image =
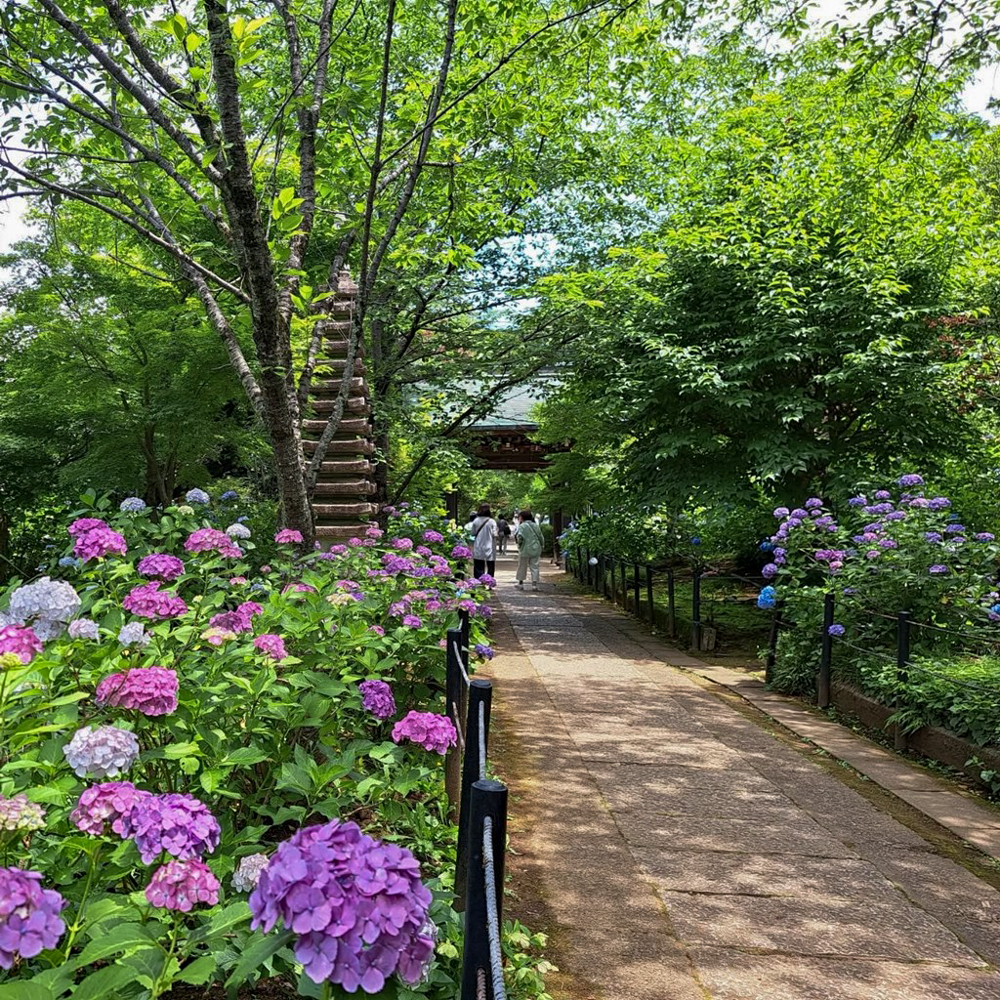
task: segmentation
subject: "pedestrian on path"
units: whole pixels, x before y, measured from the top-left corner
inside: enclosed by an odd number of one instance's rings
[[[511,535],[511,528],[503,513],[500,513],[498,521],[498,550],[501,555],[507,555],[508,540]]]
[[[491,506],[487,503],[482,503],[479,508],[477,515],[472,521],[468,528],[473,541],[473,574],[477,579],[487,572],[491,576],[495,576],[497,538],[498,534],[498,526],[491,513]]]
[[[526,509],[520,512],[520,521],[514,533],[515,541],[518,548],[519,560],[516,574],[517,588],[523,590],[526,577],[530,569],[532,581],[532,590],[539,590],[540,570],[540,557],[543,546],[543,533],[530,510]]]

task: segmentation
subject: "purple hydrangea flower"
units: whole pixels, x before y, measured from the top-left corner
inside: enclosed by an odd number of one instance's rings
[[[278,531],[274,537],[274,541],[279,544],[301,544],[303,541],[303,535],[298,530],[285,528]]]
[[[102,704],[138,711],[147,716],[152,717],[170,714],[177,709],[179,687],[177,675],[174,670],[158,666],[131,668],[126,672],[113,673],[102,680],[96,689],[96,700]]]
[[[415,628],[421,628],[423,623],[419,616],[411,614],[403,615],[402,624],[408,627]]]
[[[822,507],[823,503],[822,499],[814,497],[808,499],[805,503],[805,508],[809,509],[818,508]]]
[[[85,562],[92,559],[103,558],[113,554],[125,555],[127,551],[127,546],[123,536],[105,526],[95,528],[77,535],[74,548],[74,554]]]
[[[841,636],[845,634],[846,630],[842,624],[834,623],[826,630],[830,636]]]
[[[359,686],[362,697],[362,707],[379,719],[387,719],[396,713],[396,706],[390,685],[384,681],[377,679],[362,681]]]
[[[897,510],[886,513],[885,518],[886,521],[898,521],[906,519],[906,512]]]
[[[259,882],[262,873],[269,863],[268,855],[258,853],[242,858],[233,874],[231,882],[234,889],[238,892],[252,892]]]
[[[89,619],[80,618],[70,622],[68,627],[68,631],[70,638],[77,639],[86,639],[95,641],[99,639],[99,629],[97,623]]]
[[[874,493],[874,499],[881,501],[886,501],[891,499],[891,493],[885,490],[879,490]]]
[[[470,558],[472,554],[471,549],[464,545],[455,545],[451,552],[451,557],[455,559],[466,559]]]
[[[162,585],[160,580],[154,580],[146,584],[134,587],[122,600],[122,608],[140,617],[152,619],[164,619],[177,617],[187,613],[188,607],[182,598],[159,589]]]
[[[923,535],[926,541],[934,543],[939,543],[943,541],[943,535],[937,532],[927,532]]]
[[[160,795],[152,795],[138,799],[128,813],[122,817],[123,836],[134,840],[144,863],[149,864],[163,851],[181,860],[196,858],[215,849],[219,842],[220,832],[219,824],[205,805],[192,795],[179,793],[167,793]]]
[[[154,872],[145,891],[146,900],[153,906],[187,913],[198,903],[216,905],[219,897],[219,881],[207,866],[197,858],[169,861]]]
[[[152,553],[139,560],[137,567],[138,574],[145,577],[156,578],[170,582],[180,577],[184,572],[184,564],[182,560],[175,556],[163,553]]]
[[[894,539],[888,538],[884,538],[877,542],[878,547],[882,549],[894,549],[898,548],[898,543]]]
[[[188,504],[193,504],[204,505],[210,503],[210,498],[207,492],[199,488],[194,488],[186,492],[185,499]]]
[[[44,810],[41,805],[29,801],[24,792],[9,798],[0,796],[0,830],[30,832],[44,827]]]
[[[287,652],[284,645],[283,638],[279,635],[271,633],[266,633],[258,636],[254,639],[254,647],[266,655],[279,662],[287,657]]]
[[[778,565],[773,562],[770,562],[763,567],[761,571],[762,576],[766,579],[770,579],[777,575],[779,570]]]
[[[356,825],[333,820],[326,824],[304,828],[277,847],[248,902],[254,915],[251,927],[269,932],[279,920],[297,935],[294,952],[309,978],[318,983],[329,980],[352,994],[359,988],[368,993],[379,992],[393,972],[406,984],[420,981],[434,951],[434,930],[428,916],[432,896],[420,880],[420,865],[409,851],[394,844],[385,844],[364,835]]]
[[[428,543],[439,543],[444,541],[444,536],[440,532],[430,529],[423,532],[423,540]]]
[[[957,523],[951,523],[945,526],[944,531],[947,534],[958,534],[962,533],[966,530],[965,527]]]
[[[150,795],[151,793],[137,789],[129,782],[106,782],[90,786],[82,793],[77,805],[70,815],[70,820],[82,831],[93,836],[102,836],[106,834],[109,821],[111,830],[123,838],[122,817],[129,813],[138,800]]]
[[[974,539],[979,542],[991,542],[995,540],[995,536],[991,533],[987,532],[981,532],[974,535]]]
[[[453,723],[445,716],[429,712],[411,711],[393,727],[392,740],[397,743],[406,738],[427,750],[444,755],[448,747],[456,744],[457,734]]]
[[[929,509],[937,511],[946,509],[952,505],[948,498],[940,497],[935,497],[930,500],[928,504]]]
[[[935,564],[930,566],[928,572],[933,575],[940,575],[948,573],[948,567],[941,564]]]
[[[71,537],[76,538],[89,531],[101,528],[109,529],[109,525],[103,520],[98,518],[82,518],[76,520],[69,525],[67,531]]]
[[[901,487],[909,487],[924,485],[924,480],[922,476],[918,474],[905,474],[898,479],[898,482]]]
[[[42,651],[42,644],[32,629],[16,624],[0,627],[0,654],[11,653],[18,657],[22,664],[30,663],[35,654]]]
[[[101,726],[94,729],[88,726],[78,730],[63,750],[66,760],[77,775],[83,777],[88,775],[98,778],[112,777],[129,769],[139,754],[139,745],[136,736],[131,732],[110,726]]]
[[[866,496],[862,495],[858,495],[848,499],[848,504],[855,507],[862,506],[866,506],[868,502]]]
[[[476,655],[488,660],[492,660],[495,655],[495,651],[491,646],[480,643],[474,645],[473,651]]]
[[[58,892],[41,886],[42,874],[11,867],[0,869],[0,967],[10,969],[17,958],[26,959],[35,957],[44,950],[53,948],[57,945],[65,930],[65,924],[59,915],[67,903]]]
[[[780,506],[775,508],[772,515],[776,518],[787,518],[790,512],[788,507]]]
[[[370,625],[367,630],[379,636],[385,636],[385,630],[381,626],[375,625]]]

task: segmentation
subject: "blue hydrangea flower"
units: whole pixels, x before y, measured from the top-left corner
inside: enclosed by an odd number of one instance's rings
[[[198,488],[193,488],[186,493],[185,498],[188,504],[198,504],[203,505],[210,503],[210,497],[205,491]]]
[[[220,500],[224,502],[235,501],[240,498],[236,490],[228,490],[221,494]]]
[[[83,561],[78,558],[70,556],[63,556],[58,561],[58,566],[65,568],[79,568],[83,565]]]
[[[119,508],[121,512],[128,513],[138,513],[147,509],[147,505],[143,499],[134,496],[129,497],[122,501]]]
[[[776,589],[772,586],[765,586],[760,592],[758,596],[757,603],[758,608],[765,609],[773,609],[776,604]]]

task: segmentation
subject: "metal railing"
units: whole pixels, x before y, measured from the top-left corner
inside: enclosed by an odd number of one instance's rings
[[[487,680],[469,677],[469,618],[462,612],[459,627],[446,632],[446,710],[458,733],[458,745],[446,758],[446,783],[453,810],[457,810],[458,832],[454,908],[465,913],[465,930],[459,1000],[506,1000],[502,944],[502,913],[508,789],[500,782],[487,778],[489,731],[493,685]]]

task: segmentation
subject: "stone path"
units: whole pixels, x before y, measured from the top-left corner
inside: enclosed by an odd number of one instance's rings
[[[513,840],[519,867],[532,871],[554,927],[554,956],[575,984],[559,997],[588,1000],[995,1000],[1000,996],[1000,894],[824,769],[741,714],[621,629],[622,616],[605,603],[573,592],[560,573],[546,580],[540,593],[514,591],[509,560],[499,566],[498,599],[505,616],[496,635],[500,653],[488,672],[497,680],[498,715],[516,743],[517,773],[508,773],[514,795]]]

